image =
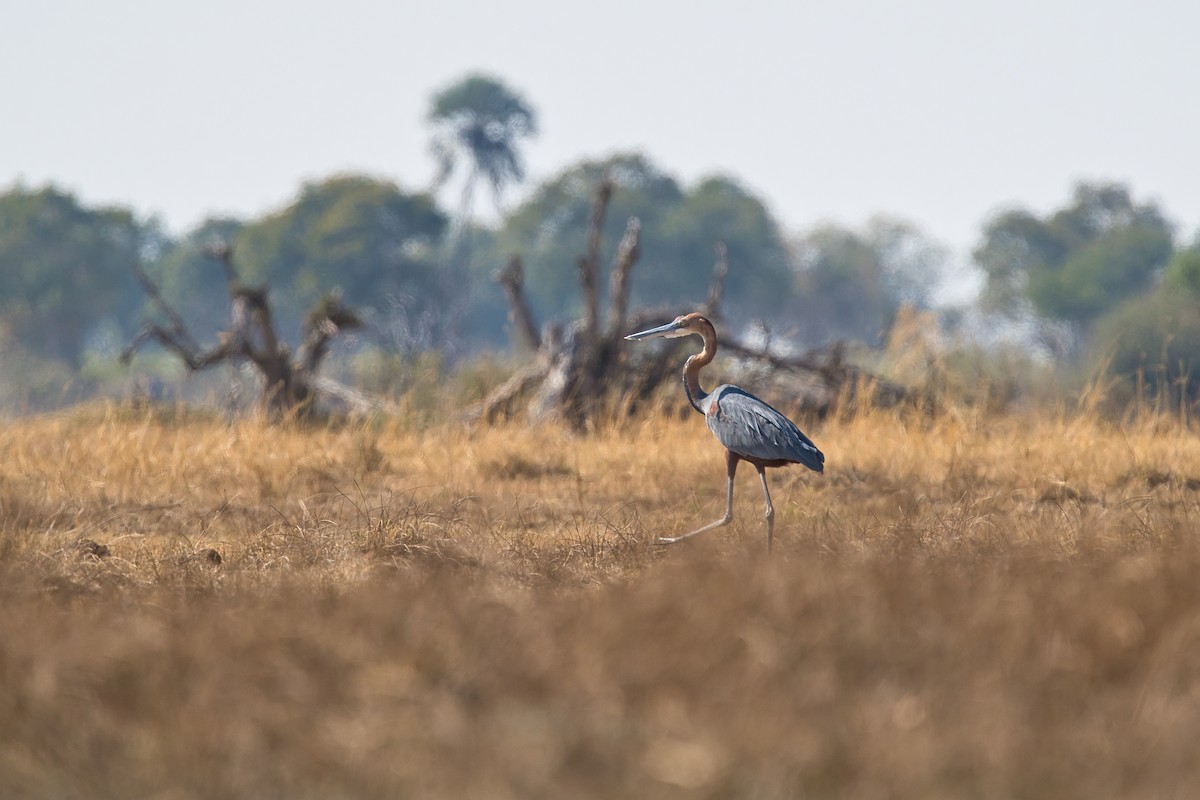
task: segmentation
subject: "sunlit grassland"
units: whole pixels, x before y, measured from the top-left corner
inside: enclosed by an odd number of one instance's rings
[[[804,425],[829,457],[824,476],[796,468],[771,471],[776,513],[776,552],[767,559],[761,494],[752,468],[738,475],[735,524],[670,548],[653,546],[654,537],[690,530],[721,515],[725,468],[719,448],[696,415],[614,423],[583,437],[558,428],[423,428],[378,421],[320,428],[95,407],[3,425],[0,438],[0,797],[1187,797],[1200,781],[1194,746],[1200,739],[1200,441],[1191,430],[1161,417],[1117,426],[1085,414],[995,417],[874,412],[836,416]]]

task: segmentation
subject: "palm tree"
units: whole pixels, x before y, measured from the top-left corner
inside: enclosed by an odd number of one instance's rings
[[[486,177],[492,189],[494,202],[499,211],[502,192],[507,186],[524,179],[524,168],[518,147],[521,140],[535,136],[537,132],[536,113],[523,98],[496,79],[480,74],[471,74],[433,96],[429,119],[437,128],[433,145],[434,152],[439,161],[439,170],[434,189],[441,187],[453,174],[460,157],[464,156],[470,160],[470,170],[465,180],[460,215],[460,225],[470,220],[475,191],[480,177]]]

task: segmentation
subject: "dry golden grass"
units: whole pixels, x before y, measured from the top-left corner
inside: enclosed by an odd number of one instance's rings
[[[919,418],[873,412],[808,427],[829,458],[824,477],[796,468],[772,472],[777,514],[776,553],[766,560],[761,499],[753,469],[739,475],[735,524],[669,549],[651,546],[656,535],[685,531],[719,516],[724,500],[723,458],[700,419],[658,418],[579,437],[554,429],[410,430],[385,424],[323,429],[156,417],[115,408],[5,424],[0,438],[0,797],[411,797],[415,798],[1192,797],[1200,783],[1200,543],[1200,439],[1172,424],[1112,427],[1088,418]]]

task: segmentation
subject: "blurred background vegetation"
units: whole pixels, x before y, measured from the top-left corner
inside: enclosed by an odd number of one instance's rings
[[[206,247],[230,242],[243,280],[268,286],[280,333],[296,342],[306,311],[335,286],[368,323],[357,335],[342,339],[326,370],[374,394],[399,396],[432,381],[461,388],[463,402],[473,401],[527,356],[509,336],[508,305],[491,275],[514,255],[522,256],[531,308],[542,322],[574,320],[580,313],[577,262],[584,249],[593,192],[605,177],[616,187],[605,223],[602,263],[607,263],[630,216],[641,218],[642,254],[633,279],[632,304],[684,311],[704,304],[717,239],[727,243],[729,266],[722,325],[788,353],[844,342],[850,354],[900,381],[1001,408],[1102,391],[1106,404],[1118,414],[1135,402],[1188,411],[1200,398],[1193,362],[1200,349],[1200,239],[1188,240],[1169,220],[1168,212],[1120,183],[1091,182],[1065,188],[1061,206],[1046,213],[1012,207],[982,221],[976,248],[960,257],[902,218],[879,215],[858,229],[816,221],[787,229],[748,186],[725,174],[684,185],[643,153],[614,153],[572,164],[539,185],[526,185],[522,153],[537,138],[537,113],[530,101],[496,77],[466,75],[429,99],[428,121],[437,177],[429,187],[404,187],[368,174],[339,174],[304,184],[288,205],[254,219],[211,218],[179,236],[131,208],[87,206],[61,187],[13,184],[0,193],[0,409],[9,414],[47,409],[89,398],[131,394],[217,400],[237,375],[186,376],[181,364],[164,352],[146,351],[127,369],[117,361],[122,348],[155,312],[136,280],[132,266],[140,264],[198,337],[215,336],[229,324],[228,286]]]

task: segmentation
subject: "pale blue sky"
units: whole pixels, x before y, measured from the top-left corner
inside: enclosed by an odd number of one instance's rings
[[[1020,204],[1042,211],[1063,203],[1078,178],[1128,181],[1139,198],[1158,200],[1189,238],[1200,223],[1200,100],[1200,3],[1072,1],[807,2],[779,1],[548,3],[539,0],[315,3],[308,0],[207,0],[203,3],[142,0],[0,0],[0,184],[57,182],[92,203],[114,202],[161,215],[177,233],[218,211],[250,216],[289,202],[303,180],[352,169],[387,176],[412,189],[426,185],[433,173],[425,118],[431,93],[474,68],[491,72],[523,92],[540,113],[542,135],[526,149],[532,179],[544,178],[581,158],[638,148],[685,182],[715,171],[733,175],[762,196],[790,232],[828,219],[856,226],[878,211],[910,219],[930,236],[962,251],[974,244],[984,218],[998,207]]]

